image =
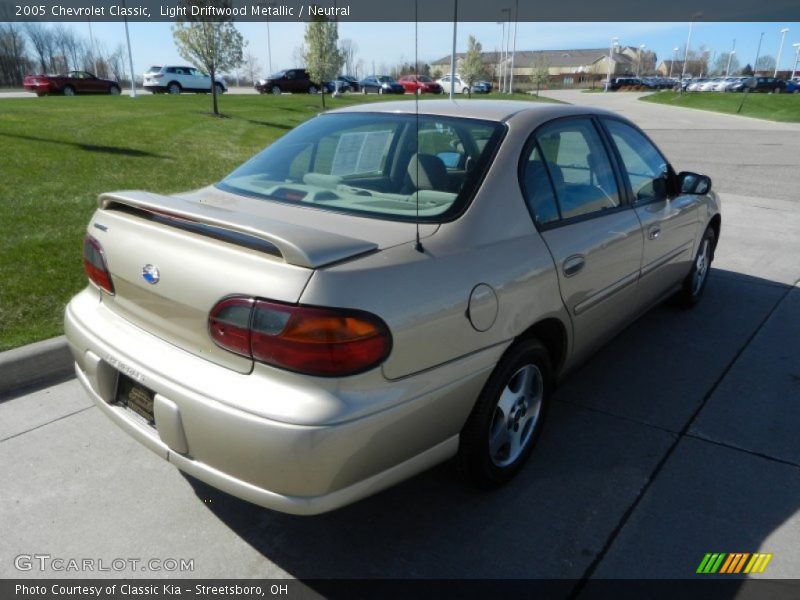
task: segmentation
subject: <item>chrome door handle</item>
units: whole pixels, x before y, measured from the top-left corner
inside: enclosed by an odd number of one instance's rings
[[[585,257],[582,255],[574,255],[566,258],[562,265],[563,274],[567,277],[573,276],[582,270],[585,265]]]
[[[661,230],[660,226],[653,226],[648,229],[648,238],[651,240],[655,240],[660,235],[661,231]]]

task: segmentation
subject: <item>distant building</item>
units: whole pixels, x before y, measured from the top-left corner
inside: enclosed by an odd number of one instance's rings
[[[680,77],[683,72],[683,65],[684,61],[680,60],[664,60],[657,66],[656,71],[659,75],[666,76],[670,76],[670,70],[673,77]],[[707,75],[707,62],[703,60],[688,60],[686,63],[685,76],[699,77]]]
[[[515,82],[528,82],[538,73],[546,71],[550,82],[558,82],[567,85],[584,84],[593,80],[604,79],[609,70],[609,48],[550,50],[519,50],[514,54],[513,69]],[[610,71],[612,77],[629,75],[654,73],[656,61],[655,53],[634,47],[617,47],[610,57]],[[511,53],[504,62],[501,52],[483,52],[482,56],[489,72],[497,80],[505,67],[510,69]],[[432,68],[445,72],[449,70],[451,57],[447,55],[431,63]],[[465,53],[456,53],[457,65],[464,58]]]

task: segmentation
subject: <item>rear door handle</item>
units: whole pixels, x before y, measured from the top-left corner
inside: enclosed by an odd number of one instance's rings
[[[652,226],[648,229],[648,237],[650,240],[654,240],[660,236],[661,230],[660,226],[656,225]]]
[[[573,276],[582,270],[585,265],[585,257],[582,255],[573,255],[564,260],[562,266],[563,274],[567,277]]]

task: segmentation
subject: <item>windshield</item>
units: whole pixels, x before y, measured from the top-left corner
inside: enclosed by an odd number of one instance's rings
[[[379,75],[378,80],[383,83],[396,83],[396,82],[392,77],[386,76],[380,76]]]
[[[371,113],[339,113],[318,116],[296,128],[237,169],[217,185],[224,190],[268,200],[301,205],[314,208],[394,220],[413,220],[438,222],[460,210],[471,197],[487,168],[505,129],[501,123],[470,119],[427,115]]]
[[[270,79],[278,79],[284,76],[286,72],[285,70],[281,70],[269,76]]]

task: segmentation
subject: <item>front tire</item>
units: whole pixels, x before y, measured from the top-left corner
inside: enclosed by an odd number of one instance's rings
[[[683,308],[691,308],[699,302],[705,289],[713,260],[716,241],[715,230],[709,226],[701,239],[698,250],[690,271],[684,280],[681,289],[674,297],[675,304]]]
[[[541,432],[553,384],[552,366],[549,354],[545,346],[537,339],[527,339],[517,343],[510,348],[497,366],[484,387],[460,435],[460,444],[458,456],[460,467],[476,486],[485,489],[495,488],[511,480],[518,473],[529,456]]]
[[[181,94],[182,90],[181,85],[176,82],[171,82],[168,86],[167,90],[169,94],[173,95],[177,95]]]
[[[65,86],[63,90],[63,95],[66,96],[75,96],[76,94],[75,89],[71,86]]]
[[[282,93],[282,91],[280,87],[276,85],[271,88],[271,94],[274,95],[281,95]]]

